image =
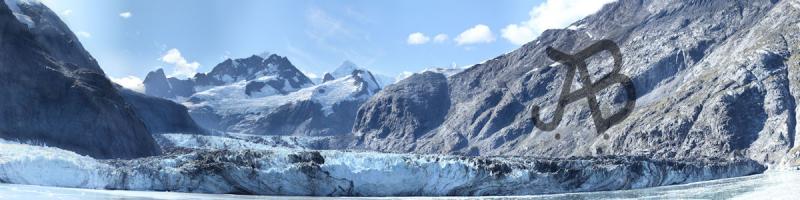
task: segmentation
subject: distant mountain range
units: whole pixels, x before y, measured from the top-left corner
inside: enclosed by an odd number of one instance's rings
[[[200,73],[189,79],[167,78],[161,68],[149,73],[144,81],[145,93],[153,96],[172,99],[187,106],[192,117],[203,127],[216,132],[273,135],[325,136],[337,135],[342,136],[350,135],[356,112],[361,104],[381,89],[382,82],[389,84],[386,80],[382,80],[369,71],[346,60],[336,71],[324,74],[326,78],[315,83],[293,65],[286,57],[271,54],[264,57],[256,55],[247,58],[226,60],[216,66],[208,73]]]

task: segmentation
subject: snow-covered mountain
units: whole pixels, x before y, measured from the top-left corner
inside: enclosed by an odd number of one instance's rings
[[[362,71],[367,73],[371,76],[370,80],[373,81],[382,88],[392,84],[395,82],[394,79],[386,75],[374,73],[365,68],[357,66],[356,64],[350,61],[345,61],[332,72],[325,73],[322,78],[320,82],[324,82],[335,79],[348,76],[357,70]]]
[[[294,92],[283,94],[272,91],[263,91],[247,94],[247,86],[251,82],[241,81],[226,85],[214,87],[194,94],[184,103],[189,109],[193,117],[207,128],[227,132],[267,135],[304,135],[308,136],[331,135],[349,135],[358,107],[371,96],[378,92],[380,88],[368,72],[357,70],[349,75],[317,85],[300,89]]]
[[[234,59],[228,59],[214,67],[210,73],[198,73],[193,78],[185,80],[178,79],[173,77],[167,78],[162,69],[148,73],[144,81],[145,89],[146,94],[163,98],[174,99],[177,97],[189,97],[198,92],[204,91],[214,87],[234,85],[244,83],[245,91],[246,96],[253,95],[260,96],[278,94],[285,94],[299,90],[298,89],[312,86],[313,82],[293,65],[286,57],[282,57],[275,54],[267,55],[254,55],[248,58]]]
[[[229,59],[219,64],[210,72],[197,74],[194,78],[183,80],[171,77],[167,78],[161,69],[149,73],[144,82],[146,94],[171,99],[187,106],[192,117],[203,127],[214,131],[266,135],[299,135],[310,136],[349,135],[359,106],[370,97],[381,89],[381,85],[372,73],[350,62],[346,62],[334,72],[335,76],[327,73],[327,80],[315,86],[311,80],[291,64],[287,58],[272,54],[264,58],[255,55],[248,58],[238,59]]]

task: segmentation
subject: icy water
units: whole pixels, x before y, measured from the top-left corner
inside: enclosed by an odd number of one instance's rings
[[[543,199],[797,199],[800,194],[800,172],[794,171],[790,172],[770,172],[766,174],[681,185],[621,191],[579,193],[548,195],[498,197],[439,197],[435,198],[425,197],[405,198],[401,197],[391,198],[312,198],[316,199],[502,199],[525,200],[530,199],[534,200]],[[109,199],[165,199],[174,200],[191,199],[195,200],[218,199],[311,199],[311,197],[281,197],[259,196],[219,195],[161,192],[117,191],[101,190],[79,189],[6,184],[0,184],[0,199],[24,200],[47,199],[82,200]]]

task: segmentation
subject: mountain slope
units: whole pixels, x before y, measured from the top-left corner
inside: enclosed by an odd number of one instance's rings
[[[54,146],[97,158],[130,158],[157,155],[159,150],[145,125],[136,113],[123,99],[94,60],[82,47],[75,36],[58,18],[55,14],[42,4],[35,2],[20,2],[8,0],[0,4],[0,65],[0,124],[0,138]],[[16,12],[11,11],[10,4]]]
[[[156,97],[149,96],[118,86],[117,89],[125,100],[135,111],[138,114],[149,131],[154,134],[173,133],[196,134],[209,134],[208,131],[200,127],[190,116],[186,107],[182,105],[169,100]]]
[[[647,156],[656,159],[748,158],[766,164],[776,163],[795,144],[796,126],[797,78],[794,71],[798,64],[797,54],[799,7],[797,1],[655,1],[621,0],[604,7],[601,11],[578,22],[566,29],[545,31],[539,38],[514,51],[470,68],[448,78],[450,106],[445,118],[434,130],[419,132],[428,128],[420,126],[411,128],[393,134],[414,139],[398,144],[393,139],[383,139],[370,132],[360,132],[362,143],[355,146],[388,151],[431,153],[450,153],[474,155],[516,155],[551,157],[623,155]],[[547,57],[545,49],[549,46],[567,53],[578,52],[601,39],[610,39],[618,44],[623,54],[621,74],[631,77],[636,91],[636,106],[629,116],[603,134],[597,134],[587,102],[583,100],[567,105],[561,122],[554,131],[542,131],[534,126],[531,109],[534,105],[543,107],[542,116],[545,122],[551,121],[566,69]],[[597,94],[603,115],[608,116],[620,110],[625,103],[625,93],[618,84]],[[612,59],[604,52],[587,60],[592,80],[597,80],[610,72]],[[375,124],[356,124],[355,130],[370,130]],[[384,110],[365,106],[359,112],[388,112]],[[416,98],[414,94],[395,94],[403,98]],[[571,90],[576,91],[581,84],[576,79]],[[400,119],[390,118],[380,120],[390,124]],[[387,116],[379,113],[373,113],[369,116]],[[408,105],[396,104],[401,109]]]

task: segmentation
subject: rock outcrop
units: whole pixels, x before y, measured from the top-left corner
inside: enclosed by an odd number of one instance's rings
[[[378,150],[392,150],[401,149],[406,152],[414,149],[405,149],[404,144],[415,142],[416,138],[420,137],[427,132],[438,127],[442,123],[450,105],[447,78],[442,74],[430,72],[416,74],[395,84],[389,86],[363,104],[356,117],[354,132],[362,135],[356,135],[359,139],[355,145]],[[441,145],[460,145],[452,143],[446,143]]]

